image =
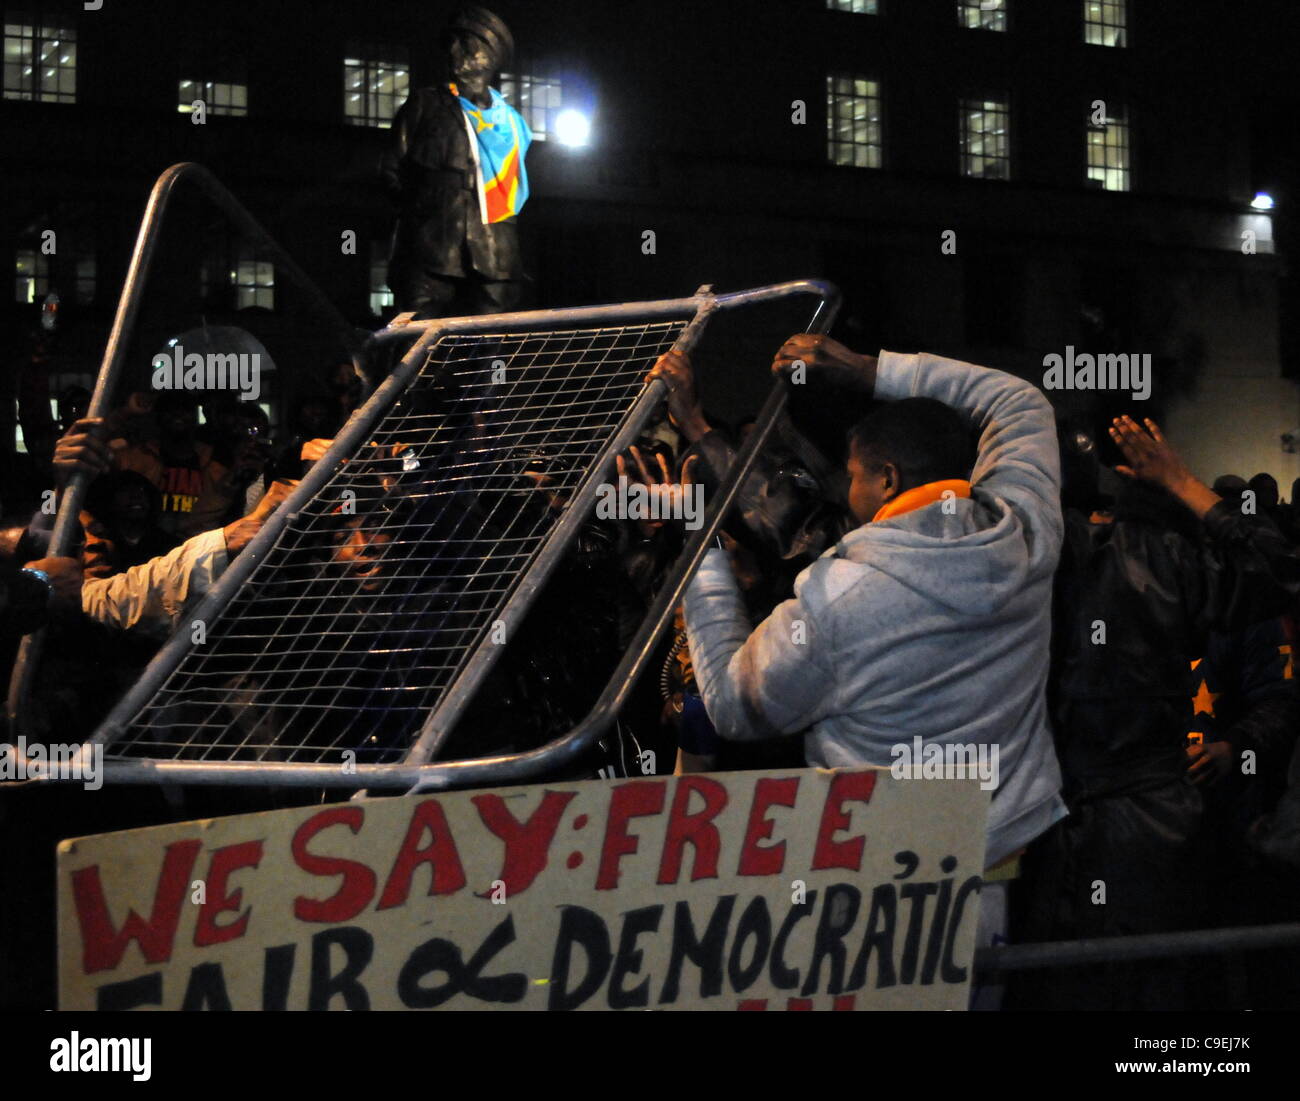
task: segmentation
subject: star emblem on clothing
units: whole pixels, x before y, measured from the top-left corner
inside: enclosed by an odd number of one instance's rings
[[[479,133],[486,129],[495,127],[495,123],[484,120],[482,116],[482,110],[467,110],[467,115],[475,124],[476,128],[475,133]]]
[[[1214,715],[1214,703],[1223,694],[1212,692],[1208,689],[1207,680],[1202,676],[1194,698],[1194,714],[1201,714]],[[1201,663],[1201,659],[1197,659],[1191,666],[1194,671]]]

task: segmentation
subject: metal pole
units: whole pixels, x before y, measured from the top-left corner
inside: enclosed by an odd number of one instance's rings
[[[615,458],[635,442],[646,420],[665,394],[665,385],[658,380],[644,387],[638,399],[566,505],[564,513],[498,615],[508,628],[521,622],[569,546],[573,533],[587,520],[602,483],[606,481]],[[404,760],[417,765],[435,758],[480,684],[504,651],[486,634],[444,697],[425,722],[415,743]],[[686,354],[695,346],[715,306],[707,286],[696,292],[701,301],[695,315],[675,342],[673,349]]]
[[[567,763],[585,751],[610,724],[630,693],[637,672],[643,667],[672,616],[716,532],[738,496],[746,473],[769,437],[786,402],[786,382],[776,382],[757,418],[755,428],[734,460],[719,496],[711,503],[702,526],[690,536],[679,555],[674,582],[661,589],[619,665],[587,717],[565,736],[537,750],[512,757],[428,765],[420,770],[421,778],[414,791],[473,785],[490,776],[491,782],[519,782],[537,773],[540,768]],[[825,332],[833,322],[841,297],[831,284],[807,283],[802,287],[822,297],[807,332]],[[735,302],[741,295],[716,297],[710,305],[715,309],[728,298]],[[482,766],[494,766],[486,775]]]
[[[1262,926],[1213,929],[1080,940],[1036,943],[977,949],[974,960],[974,971],[982,978],[992,974],[1046,968],[1084,966],[1106,963],[1188,956],[1215,955],[1287,946],[1300,947],[1300,923],[1284,923]]]
[[[87,414],[91,418],[103,417],[109,410],[134,330],[156,250],[162,222],[176,184],[183,179],[190,179],[223,211],[244,235],[258,242],[289,280],[304,292],[312,308],[338,329],[346,350],[355,357],[364,343],[335,307],[257,221],[207,169],[197,163],[185,162],[168,167],[158,178],[150,193]],[[13,734],[20,733],[27,698],[44,643],[43,629],[22,639],[10,683],[6,709]],[[63,492],[47,552],[52,558],[68,554],[79,530],[81,505],[88,483],[85,473],[77,472]]]

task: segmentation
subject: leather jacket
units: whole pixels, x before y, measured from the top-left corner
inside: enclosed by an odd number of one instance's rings
[[[463,278],[475,273],[489,281],[522,279],[522,260],[515,217],[487,225],[482,222],[477,198],[475,172],[462,109],[446,85],[417,90],[398,111],[392,127],[390,143],[381,160],[381,181],[399,211],[391,264],[402,269],[413,266],[427,274]]]
[[[1132,483],[1118,499],[1112,523],[1092,523],[1078,510],[1066,509],[1066,538],[1057,578],[1051,704],[1067,795],[1076,799],[1141,790],[1182,780],[1186,768],[1184,742],[1194,689],[1190,663],[1205,653],[1210,631],[1235,632],[1280,614],[1300,582],[1300,558],[1272,526],[1245,516],[1226,502],[1214,506],[1200,525],[1189,511],[1163,491]],[[1097,641],[1098,624],[1104,625],[1104,642]]]

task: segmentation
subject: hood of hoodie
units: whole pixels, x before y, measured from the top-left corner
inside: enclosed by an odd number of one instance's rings
[[[1005,502],[974,487],[971,497],[934,503],[888,519],[865,524],[846,535],[829,554],[837,558],[879,570],[906,587],[954,611],[971,616],[985,616],[995,613],[1025,588],[1031,566],[1024,527]]]

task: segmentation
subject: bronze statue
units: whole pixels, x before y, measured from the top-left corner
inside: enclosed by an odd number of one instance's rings
[[[417,90],[397,112],[381,172],[383,181],[399,212],[388,276],[398,309],[426,317],[501,312],[517,309],[524,274],[515,216],[529,195],[524,160],[532,135],[523,117],[490,85],[494,76],[511,63],[514,42],[507,27],[496,15],[478,6],[459,9],[443,30],[441,40],[450,79],[444,85]]]

